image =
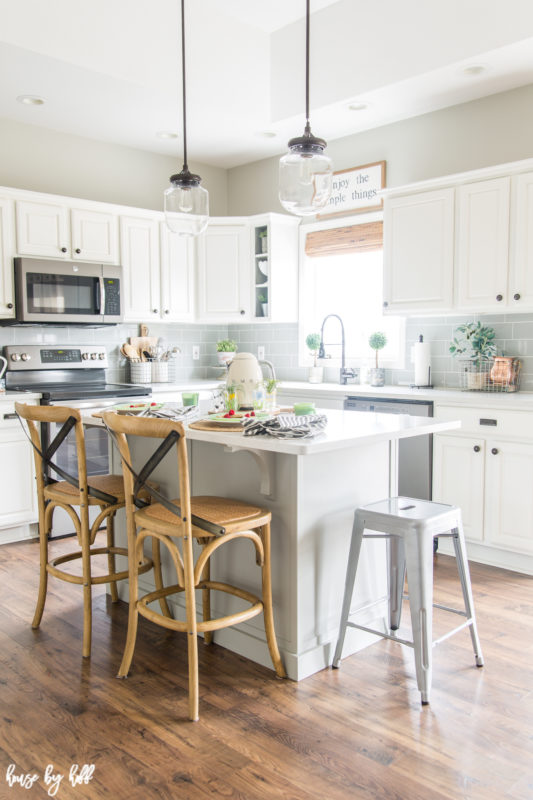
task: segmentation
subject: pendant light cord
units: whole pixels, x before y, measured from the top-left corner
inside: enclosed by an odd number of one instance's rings
[[[181,0],[181,32],[182,54],[182,93],[183,115],[183,157],[184,161],[183,168],[183,172],[188,171],[187,156],[187,144],[186,121],[186,88],[185,65],[185,14],[184,10],[185,0]]]
[[[306,0],[306,128],[310,127],[309,118],[310,114],[309,109],[309,62],[310,40],[310,0]]]

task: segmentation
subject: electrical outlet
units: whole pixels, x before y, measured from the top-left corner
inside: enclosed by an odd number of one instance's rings
[[[192,350],[192,356],[193,360],[199,360],[200,356],[200,346],[198,345],[193,345]]]
[[[258,358],[260,361],[265,359],[265,347],[263,346],[258,346],[257,350],[257,354]]]

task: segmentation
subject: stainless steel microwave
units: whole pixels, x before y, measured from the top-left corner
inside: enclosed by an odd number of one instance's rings
[[[23,323],[82,324],[115,324],[123,321],[123,271],[122,266],[79,262],[60,261],[19,257],[14,259],[16,322]]]

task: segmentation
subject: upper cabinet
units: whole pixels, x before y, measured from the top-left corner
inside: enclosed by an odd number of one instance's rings
[[[470,309],[499,310],[508,303],[508,276],[510,177],[505,177],[466,184],[457,188],[458,249],[457,254],[457,305],[461,308]]]
[[[384,236],[384,309],[398,313],[417,310],[424,312],[451,308],[453,301],[454,219],[454,188],[391,198],[386,205]]]
[[[252,279],[252,321],[293,322],[298,320],[298,227],[301,220],[291,216],[271,213],[250,218],[251,256],[250,266]]]
[[[195,244],[192,238],[179,236],[169,230],[163,221],[160,226],[161,261],[160,280],[162,319],[170,322],[194,321],[195,315],[194,298],[195,276]]]
[[[17,251],[18,255],[36,256],[115,264],[119,262],[118,235],[118,215],[111,213],[80,208],[69,208],[61,204],[34,202],[19,199],[16,203]]]
[[[228,218],[213,218],[204,234],[198,240],[198,321],[219,321],[224,322],[251,321],[251,278],[249,228],[245,220],[230,222]]]
[[[11,265],[14,243],[13,244],[14,230],[13,207],[12,200],[0,197],[0,318],[13,318],[15,314],[14,301],[13,271]]]
[[[430,314],[434,312],[533,312],[533,161],[529,160],[427,182],[414,186],[391,190],[385,198],[384,223],[384,310],[389,313]]]
[[[123,216],[120,221],[120,236],[125,289],[125,321],[137,322],[160,319],[161,314],[161,302],[159,247],[159,225],[157,220],[149,217]]]

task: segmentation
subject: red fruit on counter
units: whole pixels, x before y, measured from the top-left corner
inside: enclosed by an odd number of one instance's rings
[[[251,411],[250,414],[250,416],[255,416],[255,412],[253,411]]]
[[[228,413],[230,417],[235,415],[235,412],[232,408],[231,411],[230,409]]]
[[[154,406],[158,404],[155,402],[153,402],[149,405]]]

